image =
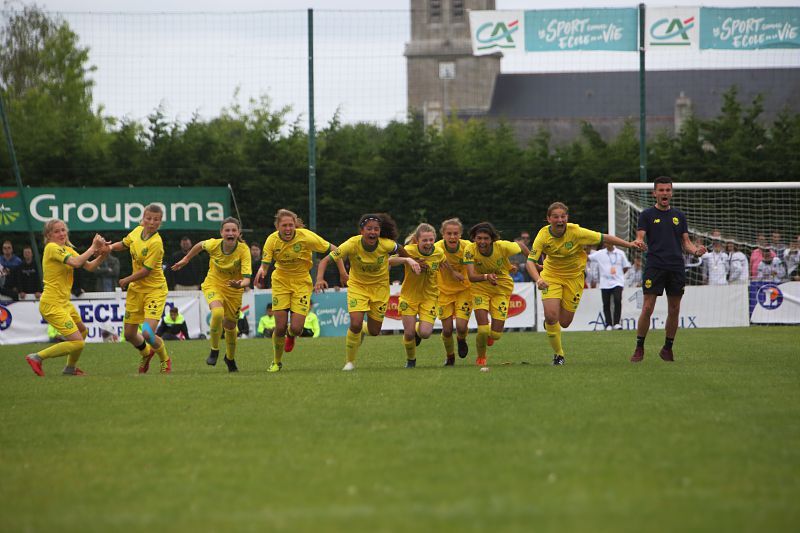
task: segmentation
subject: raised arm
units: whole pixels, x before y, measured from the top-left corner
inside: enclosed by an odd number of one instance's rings
[[[105,240],[98,234],[96,234],[93,239],[92,244],[85,252],[77,256],[69,256],[65,261],[66,264],[74,268],[81,268],[92,256],[100,251],[105,245]]]

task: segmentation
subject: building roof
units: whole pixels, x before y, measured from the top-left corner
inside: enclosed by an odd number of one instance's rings
[[[639,117],[639,73],[635,71],[621,72],[594,72],[527,74],[500,74],[497,78],[490,109],[487,115],[500,118],[527,119]],[[800,68],[773,69],[651,71],[646,73],[647,101],[647,116],[673,116],[676,100],[682,92],[690,99],[695,116],[706,119],[718,116],[722,102],[721,96],[735,84],[738,88],[738,100],[749,105],[758,94],[764,95],[764,116],[772,119],[776,113],[785,108],[795,113],[800,112]]]

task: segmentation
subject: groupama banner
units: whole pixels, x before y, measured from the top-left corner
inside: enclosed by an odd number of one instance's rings
[[[18,188],[0,188],[0,232],[28,231],[24,215],[25,209],[30,213],[34,231],[40,229],[45,221],[55,218],[63,219],[72,231],[128,230],[136,226],[141,219],[145,206],[151,203],[159,204],[164,212],[162,229],[218,230],[220,224],[230,211],[230,193],[226,187],[108,187],[104,188],[24,188],[26,206]]]
[[[473,55],[483,55],[501,52],[507,54],[554,51],[638,51],[639,14],[637,7],[627,8],[534,10],[522,11],[470,11],[470,19]],[[645,8],[645,31],[646,47],[676,47],[686,50],[745,50],[787,48],[800,48],[800,7],[774,8],[721,8],[683,6],[671,8]]]

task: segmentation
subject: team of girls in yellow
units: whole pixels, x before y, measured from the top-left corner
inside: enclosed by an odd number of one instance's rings
[[[446,366],[454,366],[456,351],[453,336],[455,331],[460,358],[468,356],[468,320],[473,311],[478,325],[475,344],[477,366],[487,365],[487,348],[502,338],[513,289],[511,255],[527,254],[527,271],[542,293],[547,337],[553,351],[553,365],[566,363],[560,330],[569,326],[578,307],[583,290],[586,259],[583,245],[609,243],[623,247],[644,249],[644,244],[602,234],[568,222],[568,207],[557,201],[547,209],[547,224],[538,233],[530,250],[524,244],[503,240],[491,222],[478,223],[469,230],[470,241],[462,238],[464,227],[457,217],[443,221],[438,242],[436,228],[424,222],[409,236],[406,246],[397,245],[398,227],[388,213],[363,214],[358,223],[358,233],[337,247],[304,226],[302,220],[293,212],[282,208],[275,214],[275,231],[266,237],[259,271],[252,273],[250,248],[241,240],[241,224],[232,216],[221,222],[220,237],[198,242],[172,269],[178,271],[203,250],[209,255],[209,271],[201,287],[211,313],[209,366],[217,365],[222,335],[225,340],[225,362],[229,372],[236,372],[237,326],[243,294],[253,275],[257,286],[271,271],[272,303],[276,323],[272,336],[272,361],[267,371],[276,373],[283,368],[283,354],[292,351],[310,309],[312,292],[329,288],[323,276],[330,262],[336,263],[342,285],[347,287],[347,304],[350,321],[344,345],[345,372],[355,370],[358,351],[366,335],[379,336],[390,299],[389,267],[403,264],[405,274],[399,300],[407,369],[416,367],[416,346],[431,336],[436,318],[441,321]],[[171,373],[172,365],[163,340],[153,332],[163,315],[168,289],[162,266],[164,250],[159,231],[164,211],[157,203],[145,207],[141,223],[119,242],[109,243],[96,234],[90,247],[80,255],[69,242],[67,224],[57,219],[44,224],[44,291],[39,305],[42,316],[66,341],[25,356],[36,375],[44,376],[43,360],[66,355],[65,375],[84,375],[76,365],[82,351],[87,331],[69,297],[75,267],[94,270],[111,252],[130,251],[133,273],[119,281],[120,288],[127,289],[123,335],[139,354],[139,373],[148,373],[151,359],[158,354],[161,373]],[[314,253],[325,254],[318,265],[316,284],[310,279]]]

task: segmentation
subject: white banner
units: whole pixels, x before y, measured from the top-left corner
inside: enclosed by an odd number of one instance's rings
[[[125,303],[125,293],[88,293],[91,297],[76,298],[72,301],[88,330],[87,342],[101,342],[111,334],[122,338],[122,334]],[[39,302],[34,300],[23,301],[0,305],[0,344],[15,344],[41,342],[48,342],[48,326],[39,313]],[[180,312],[185,318],[190,337],[195,340],[201,333],[207,337],[209,330],[209,310],[201,291],[171,291],[166,301],[165,312],[172,306],[177,306]],[[242,309],[248,319],[252,336],[254,331],[253,292],[248,290],[243,296]]]
[[[687,286],[681,304],[679,319],[679,328],[738,327],[749,326],[748,307],[748,286],[743,284],[724,286]],[[603,312],[601,289],[585,289],[577,312],[569,330],[574,331],[590,331],[603,330],[605,326]],[[641,311],[643,298],[641,288],[627,288],[623,290],[621,322],[624,330],[635,331]],[[655,309],[651,317],[650,329],[655,330],[664,329],[667,316],[667,299],[665,295],[656,299]],[[539,316],[544,317],[540,298],[538,302]]]
[[[672,51],[679,50],[695,51],[699,50],[699,7],[685,6],[678,7],[648,7],[645,16],[646,31],[645,38],[647,51],[655,51],[668,49]]]
[[[755,301],[750,321],[755,324],[800,324],[800,282],[788,282],[780,284],[766,284],[755,289],[754,297]]]
[[[472,46],[474,55],[487,55],[501,52],[505,55],[510,54],[524,54],[525,50],[524,11],[470,11],[469,15]]]

